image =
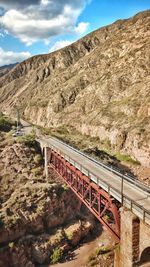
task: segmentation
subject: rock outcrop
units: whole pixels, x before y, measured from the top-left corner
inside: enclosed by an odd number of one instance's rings
[[[144,166],[150,166],[150,141],[149,137],[150,131],[150,62],[150,40],[149,35],[150,11],[146,11],[126,20],[119,20],[111,25],[99,29],[67,47],[51,54],[41,55],[33,57],[19,64],[5,75],[0,78],[0,108],[9,113],[13,110],[14,106],[19,102],[24,117],[28,120],[39,125],[49,127],[60,125],[65,125],[72,126],[83,133],[93,136],[97,136],[102,140],[109,139],[111,146],[114,150],[129,154]]]
[[[65,253],[79,243],[81,239],[87,236],[94,226],[94,221],[92,216],[83,210],[83,214],[79,213],[78,206],[78,201],[72,191],[58,178],[52,169],[49,169],[49,177],[47,178],[44,176],[42,160],[38,146],[33,146],[30,142],[27,146],[20,140],[15,140],[9,135],[0,132],[0,267],[34,267],[40,264],[50,263],[55,250],[60,250],[62,254]]]

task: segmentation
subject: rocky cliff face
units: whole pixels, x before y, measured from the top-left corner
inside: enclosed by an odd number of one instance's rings
[[[111,25],[102,28],[86,36],[72,45],[51,54],[35,56],[19,64],[0,79],[0,107],[4,110],[9,113],[18,102],[21,107],[25,118],[30,121],[36,124],[48,127],[62,125],[62,124],[72,126],[83,133],[99,137],[101,141],[108,140],[114,150],[129,154],[140,162],[144,166],[150,166],[150,141],[149,137],[150,131],[150,77],[149,72],[150,62],[149,58],[150,54],[150,40],[149,35],[150,11],[146,11],[126,20],[120,20]]]
[[[21,142],[18,142],[0,131],[0,267],[35,267],[41,264],[49,263],[56,259],[54,253],[62,251],[61,254],[65,254],[80,242],[80,240],[87,236],[93,228],[95,223],[94,219],[84,208],[81,215],[78,209],[78,201],[70,189],[65,186],[55,173],[51,168],[48,179],[44,175],[43,168],[39,152],[34,146],[28,146]]]

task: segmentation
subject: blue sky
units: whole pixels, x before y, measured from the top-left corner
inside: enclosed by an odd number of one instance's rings
[[[75,41],[90,32],[105,25],[107,25],[119,19],[122,19],[130,17],[139,12],[150,8],[150,0],[25,0],[0,0],[0,66],[7,64],[13,63],[17,61],[21,61],[33,55],[38,54],[47,53],[58,49]]]

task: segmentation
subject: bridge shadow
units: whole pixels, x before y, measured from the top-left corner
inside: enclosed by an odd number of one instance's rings
[[[139,266],[143,267],[141,266],[147,266],[145,265],[150,266],[150,247],[148,247],[144,249],[141,255],[139,264],[137,265]]]
[[[124,165],[116,156],[113,156],[106,152],[97,148],[98,147],[93,147],[95,148],[91,148],[83,150],[84,153],[88,154],[88,155],[93,157],[97,160],[104,164],[105,164],[109,167],[113,167],[115,170],[120,172],[121,174],[126,175],[132,176],[133,178],[137,178],[137,177],[128,166]]]
[[[89,232],[86,237],[82,238],[78,244],[74,246],[73,245],[71,246],[69,251],[65,253],[63,259],[62,257],[61,263],[67,263],[68,261],[72,261],[77,259],[80,253],[80,251],[85,245],[86,247],[89,246],[91,248],[95,249],[96,245],[95,243],[101,235],[103,231],[102,226],[96,218],[94,218],[95,220],[95,224],[94,228],[92,228]],[[79,217],[81,219],[82,216],[80,214]],[[78,216],[76,216],[76,220],[78,217]],[[85,251],[81,252],[84,253],[84,252]],[[97,245],[98,247],[98,244]]]

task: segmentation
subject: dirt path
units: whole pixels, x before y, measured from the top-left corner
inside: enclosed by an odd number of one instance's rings
[[[76,266],[83,267],[87,267],[87,263],[89,255],[98,247],[101,246],[105,246],[112,245],[115,243],[114,239],[106,229],[103,229],[103,231],[99,230],[95,238],[93,237],[95,236],[91,236],[92,241],[87,242],[82,244],[78,248],[74,250],[74,256],[73,260],[60,263],[53,265],[39,265],[36,267],[52,267],[50,266],[57,267],[78,267]]]
[[[114,240],[112,236],[110,236],[109,232],[106,230],[105,230],[97,236],[96,239],[87,243],[85,243],[78,248],[74,251],[75,255],[73,260],[66,262],[53,265],[53,267],[75,267],[79,266],[82,267],[86,267],[87,265],[88,256],[90,255],[92,251],[96,249],[96,247],[102,246],[102,245],[106,246],[110,244],[112,245],[114,242]]]

